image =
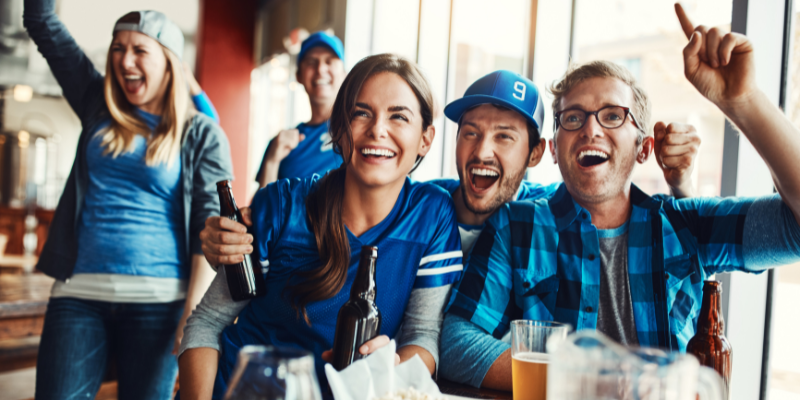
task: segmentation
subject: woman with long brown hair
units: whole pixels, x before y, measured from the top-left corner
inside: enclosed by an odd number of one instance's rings
[[[232,169],[227,138],[213,120],[194,111],[182,67],[183,35],[178,27],[158,11],[139,11],[126,14],[115,23],[104,78],[93,66],[55,14],[55,0],[25,0],[24,23],[61,86],[64,96],[83,123],[76,156],[37,268],[56,279],[45,318],[37,364],[36,399],[92,398],[97,392],[110,359],[116,361],[119,399],[163,399],[171,397],[177,371],[175,353],[181,337],[183,324],[213,278],[213,271],[201,254],[199,233],[206,218],[220,212],[214,182],[230,178]]]
[[[418,353],[433,373],[438,355],[438,338],[442,311],[449,287],[461,274],[461,249],[453,204],[447,192],[435,185],[410,181],[408,176],[429,150],[435,134],[432,124],[433,98],[428,84],[416,65],[395,55],[385,54],[364,58],[349,72],[334,103],[330,130],[335,151],[343,155],[344,164],[322,177],[278,180],[258,192],[252,202],[253,246],[219,246],[220,235],[249,240],[243,225],[210,217],[201,236],[205,255],[213,264],[239,262],[254,246],[262,265],[268,265],[266,296],[248,302],[233,302],[221,271],[189,321],[179,355],[182,398],[222,398],[240,347],[253,343],[305,349],[314,353],[319,379],[325,385],[323,353],[332,347],[337,312],[349,296],[362,245],[378,246],[377,303],[382,315],[381,335],[359,349],[365,355],[388,343],[390,337],[397,337],[399,358],[405,360]]]

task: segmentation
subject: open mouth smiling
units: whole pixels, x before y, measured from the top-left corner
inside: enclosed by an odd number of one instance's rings
[[[328,78],[324,78],[322,79],[318,79],[313,82],[313,86],[317,87],[320,86],[329,86],[332,82],[332,80]]]
[[[500,174],[498,171],[483,167],[472,167],[468,169],[468,177],[474,189],[478,191],[483,191],[490,188],[499,180]]]
[[[577,159],[578,164],[582,167],[587,168],[599,165],[608,161],[609,157],[608,153],[598,150],[584,150],[579,152]]]
[[[122,77],[124,78],[126,92],[133,93],[137,92],[144,82],[144,77],[141,75],[130,74],[126,74]]]
[[[362,148],[360,152],[363,156],[369,159],[390,159],[395,157],[396,153],[390,150],[381,148]]]

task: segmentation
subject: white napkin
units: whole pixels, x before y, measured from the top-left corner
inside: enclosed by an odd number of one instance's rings
[[[431,377],[428,368],[418,355],[397,366],[394,365],[396,348],[396,344],[393,339],[388,345],[383,347],[366,358],[355,362],[342,371],[336,371],[331,364],[325,364],[325,372],[333,393],[335,400],[370,400],[388,393],[413,388],[420,392],[441,397],[438,387]]]

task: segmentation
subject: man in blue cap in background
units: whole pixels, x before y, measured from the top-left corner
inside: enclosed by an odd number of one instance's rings
[[[312,113],[310,121],[299,124],[296,128],[281,131],[269,144],[256,177],[261,188],[281,178],[306,177],[316,173],[320,175],[341,165],[342,161],[341,156],[333,152],[328,131],[328,122],[337,93],[345,77],[343,45],[340,39],[325,32],[316,32],[303,41],[297,60],[296,81],[302,85],[308,95]]]

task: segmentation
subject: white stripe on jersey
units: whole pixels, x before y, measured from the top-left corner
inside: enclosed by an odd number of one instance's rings
[[[463,270],[463,264],[457,264],[459,265],[454,265],[446,267],[439,268],[419,269],[417,275],[418,276],[426,276],[439,275]]]
[[[422,258],[419,266],[432,262],[439,261],[447,259],[455,258],[459,258],[463,256],[462,251],[450,251],[452,252],[443,253],[427,256]]]
[[[268,267],[270,265],[269,260],[262,260],[264,261],[260,261],[260,263],[262,267]]]

